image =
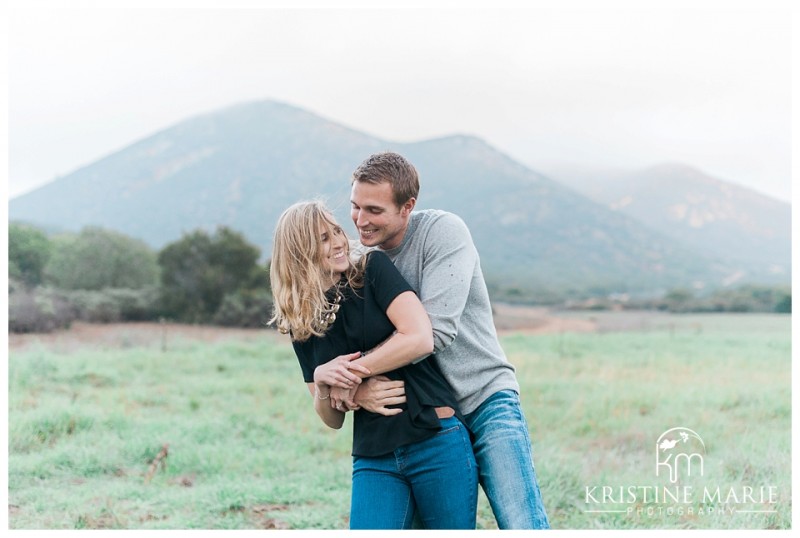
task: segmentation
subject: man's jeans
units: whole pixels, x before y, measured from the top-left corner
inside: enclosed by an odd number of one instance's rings
[[[467,428],[455,417],[440,420],[442,428],[434,437],[398,448],[391,454],[380,457],[354,457],[350,529],[411,529],[416,510],[423,526],[428,529],[475,529],[476,520],[478,479],[476,465]]]
[[[473,448],[478,465],[480,482],[488,498],[500,529],[548,529],[549,525],[534,468],[531,444],[525,419],[522,412],[518,394],[510,389],[496,393],[486,400],[473,412],[465,416],[466,423],[475,438]]]

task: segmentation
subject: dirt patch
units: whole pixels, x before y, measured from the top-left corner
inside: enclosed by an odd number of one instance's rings
[[[514,332],[522,332],[530,334],[538,334],[572,332],[595,332],[599,329],[596,320],[591,320],[560,317],[547,308],[499,304],[494,304],[493,308],[495,325],[498,333],[503,334]]]
[[[75,526],[76,529],[119,529],[124,528],[124,524],[113,514],[108,512],[104,512],[95,517],[87,514],[79,515],[76,521]]]
[[[162,348],[180,340],[197,340],[205,342],[216,342],[228,340],[255,341],[280,337],[279,333],[271,329],[250,329],[178,324],[174,323],[134,322],[130,323],[101,324],[75,323],[70,329],[43,334],[9,334],[9,350],[20,350],[33,346],[40,346],[59,352],[69,352],[90,346],[102,348],[153,347]]]
[[[289,510],[289,505],[275,504],[254,505],[250,510],[251,514],[251,518],[256,528],[265,529],[274,529],[281,530],[291,528],[288,523],[280,519],[271,516],[273,512],[280,512]]]
[[[289,337],[269,328],[251,329],[149,322],[106,324],[75,323],[70,329],[43,334],[9,334],[9,350],[13,351],[38,346],[58,352],[68,353],[89,347],[108,349],[139,347],[167,348],[176,341],[187,340],[209,342],[217,342],[229,340],[246,341],[271,341],[289,344]],[[560,316],[546,308],[497,304],[493,306],[495,325],[499,333],[520,332],[535,334],[570,332],[598,332],[598,322],[593,319],[580,319]]]

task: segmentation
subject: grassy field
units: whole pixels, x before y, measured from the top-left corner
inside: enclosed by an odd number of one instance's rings
[[[290,346],[273,332],[265,331],[254,338],[212,342],[172,338],[167,346],[157,338],[147,342],[122,338],[123,345],[100,344],[61,349],[46,342],[11,348],[9,355],[9,526],[13,529],[170,529],[347,528],[351,461],[349,419],[344,431],[329,431],[317,420]],[[663,316],[624,332],[504,334],[501,341],[518,373],[544,500],[554,528],[791,528],[791,337],[789,316]],[[587,512],[586,489],[595,486],[655,486],[665,482],[654,473],[655,441],[663,431],[681,425],[702,435],[706,448],[704,475],[683,484],[728,488],[773,486],[777,503],[738,503],[735,513],[723,513],[721,504],[709,515],[709,504],[697,501],[669,514],[659,503],[611,503],[602,507],[632,512]],[[495,528],[487,502],[480,498],[478,528]],[[604,314],[607,328],[615,314]]]

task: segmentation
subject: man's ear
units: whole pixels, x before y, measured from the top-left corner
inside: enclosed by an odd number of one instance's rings
[[[412,197],[402,205],[401,210],[401,215],[406,218],[411,213],[414,208],[416,203],[416,199]]]

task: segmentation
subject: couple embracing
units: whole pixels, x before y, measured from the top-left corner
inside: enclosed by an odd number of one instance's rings
[[[340,428],[347,412],[353,412],[353,474],[350,529],[407,529],[416,523],[427,529],[475,529],[478,482],[483,487],[500,529],[549,528],[534,468],[530,439],[520,404],[515,369],[508,361],[498,341],[478,254],[466,225],[457,215],[439,210],[414,210],[419,191],[418,172],[404,157],[392,152],[373,154],[356,169],[351,180],[351,216],[357,230],[363,253],[356,257],[344,232],[321,202],[302,202],[292,206],[281,215],[276,229],[270,273],[275,305],[273,321],[281,331],[289,333],[318,416],[331,428]]]

